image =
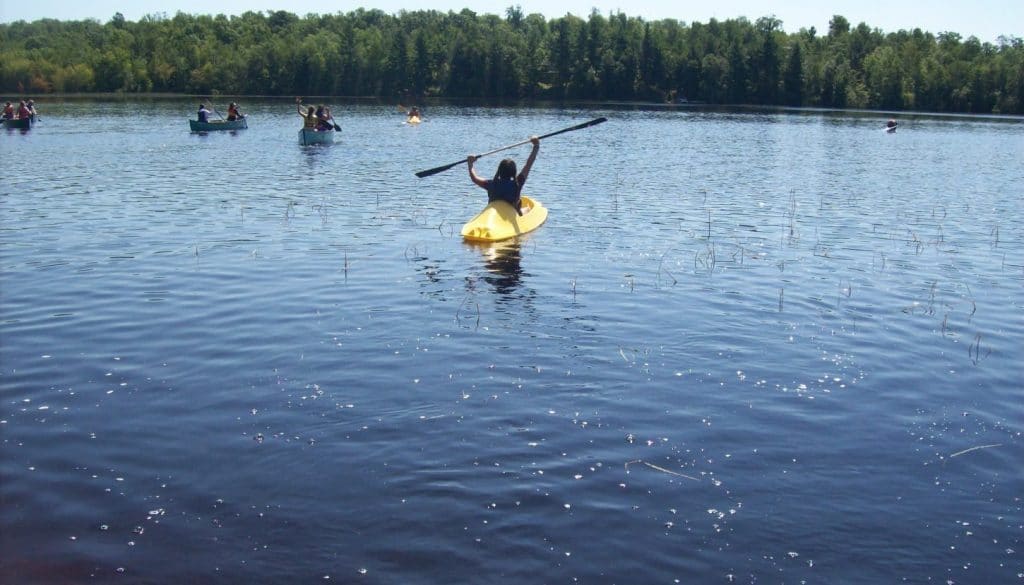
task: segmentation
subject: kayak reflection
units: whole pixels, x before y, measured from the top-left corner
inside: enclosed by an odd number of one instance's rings
[[[521,286],[523,274],[521,263],[521,242],[517,239],[492,243],[466,242],[466,244],[479,250],[483,256],[484,263],[487,273],[483,276],[483,280],[489,283],[502,298],[515,298]]]

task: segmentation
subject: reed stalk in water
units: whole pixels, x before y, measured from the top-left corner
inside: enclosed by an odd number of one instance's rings
[[[627,473],[629,472],[629,465],[638,463],[661,472],[700,482],[699,478],[673,471],[642,460],[634,460],[625,463],[624,466]]]
[[[959,451],[950,455],[949,458],[957,457],[973,451],[985,449],[999,447],[1003,444],[989,444],[987,445],[982,445],[973,447]]]
[[[659,263],[658,274],[658,283],[660,284],[661,280],[661,276],[662,272],[666,273],[672,280],[673,285],[677,284],[677,279],[666,269],[664,267],[665,258],[667,253],[663,254]]]
[[[470,302],[471,294],[467,294],[463,301],[457,310],[456,315],[456,320],[461,323],[461,317],[462,309]],[[476,308],[476,316],[475,327],[479,328],[480,321],[481,317],[481,313],[479,303],[474,300],[472,301]]]
[[[320,204],[316,208],[317,211],[321,218],[322,225],[326,225],[328,218],[328,213],[327,215],[328,206],[326,200],[322,200]]]
[[[715,247],[713,243],[710,243],[706,245],[704,252],[696,252],[694,262],[695,270],[699,270],[700,266],[703,265],[709,273],[713,273],[716,265],[716,258]]]
[[[973,343],[968,347],[970,359],[974,365],[978,365],[981,359],[980,350],[982,337],[981,333],[977,333]],[[986,357],[992,353],[990,348],[986,353]]]

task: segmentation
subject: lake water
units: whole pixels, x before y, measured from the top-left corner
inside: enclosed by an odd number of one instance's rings
[[[1024,121],[903,116],[897,134],[883,133],[884,116],[805,112],[728,112],[691,109],[427,107],[420,126],[409,126],[393,104],[335,104],[343,134],[334,146],[300,147],[293,103],[241,102],[251,127],[236,133],[190,134],[191,100],[46,103],[35,129],[0,136],[5,169],[0,192],[0,581],[7,583],[971,583],[1024,582],[1024,204]],[[608,122],[545,140],[525,191],[550,208],[548,223],[519,241],[490,247],[463,243],[458,230],[486,201],[461,166],[421,180],[414,173],[601,116]],[[489,176],[502,154],[480,159],[478,170]],[[523,163],[528,146],[506,153]]]

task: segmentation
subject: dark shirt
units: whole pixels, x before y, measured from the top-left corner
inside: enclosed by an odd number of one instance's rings
[[[521,200],[520,196],[521,186],[516,178],[508,179],[488,180],[486,187],[489,202],[500,200],[505,201],[511,205],[521,216]]]

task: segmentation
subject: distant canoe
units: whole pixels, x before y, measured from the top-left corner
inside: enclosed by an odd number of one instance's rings
[[[334,136],[337,132],[333,130],[321,131],[303,128],[299,130],[298,136],[299,142],[302,146],[316,144],[332,144],[334,141]]]
[[[194,120],[189,120],[190,128],[192,132],[199,132],[247,129],[247,123],[246,118],[241,118],[233,121],[221,120],[202,122]]]
[[[4,127],[10,129],[30,129],[33,122],[33,117],[24,118],[4,119],[3,122]]]
[[[411,125],[419,124],[423,120],[418,116],[409,116],[407,120],[407,123]]]

